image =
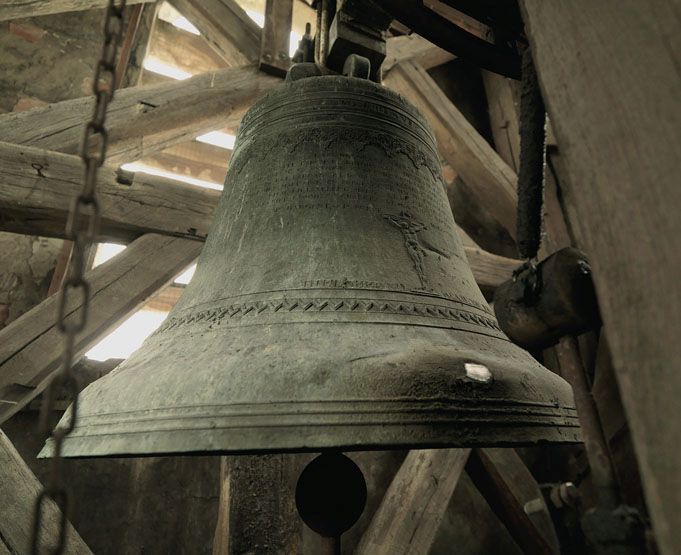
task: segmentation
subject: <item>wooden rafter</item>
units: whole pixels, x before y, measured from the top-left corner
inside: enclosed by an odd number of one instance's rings
[[[128,242],[146,233],[155,232],[173,236],[203,240],[207,236],[213,211],[220,196],[218,191],[204,189],[165,179],[136,173],[130,185],[118,183],[115,170],[106,167],[99,170],[98,195],[102,214],[99,239]],[[82,187],[82,163],[78,157],[30,147],[0,143],[0,228],[5,231],[43,236],[64,237],[64,227],[71,203]]]
[[[415,34],[388,38],[386,42],[386,57],[381,67],[384,77],[394,67],[400,63],[408,61],[418,64],[425,69],[429,69],[455,59],[454,55],[434,45],[425,39]]]
[[[220,184],[224,183],[231,151],[217,146],[196,141],[190,141],[183,143],[179,143],[157,153],[151,155],[140,160],[144,164],[161,170]]]
[[[260,51],[261,33],[260,29],[235,0],[170,0],[172,5],[195,25],[210,45],[230,66],[234,67],[256,62],[259,58]]]
[[[80,356],[106,333],[114,328],[138,308],[152,295],[169,282],[199,255],[203,243],[191,240],[149,234],[139,239],[117,256],[87,273],[86,277],[91,286],[90,306],[86,328],[76,338],[75,353]],[[0,331],[0,423],[14,414],[44,390],[55,371],[59,369],[63,346],[63,339],[56,325],[58,295],[53,295]],[[76,321],[82,301],[79,296],[66,304],[67,321]]]
[[[106,7],[108,0],[4,0],[0,5],[0,21],[39,16],[68,12],[94,9]],[[152,1],[154,0],[126,0],[129,5]]]
[[[166,21],[159,19],[156,23],[149,48],[149,55],[161,62],[192,74],[198,74],[212,71],[228,67],[228,63],[212,49],[204,38],[178,28]]]
[[[260,72],[253,66],[232,68],[199,75],[187,80],[119,90],[111,103],[107,120],[109,135],[108,160],[111,164],[130,162],[193,138],[202,133],[225,127],[236,127],[244,114],[254,101],[270,91],[280,80]],[[84,126],[92,111],[93,97],[84,97],[53,104],[25,112],[0,115],[0,140],[69,153],[77,153]]]

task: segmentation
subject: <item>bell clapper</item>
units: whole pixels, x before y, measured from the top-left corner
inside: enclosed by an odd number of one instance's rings
[[[348,457],[338,452],[327,452],[318,456],[305,467],[298,480],[295,494],[296,506],[300,516],[307,526],[324,538],[324,554],[340,554],[341,535],[355,524],[363,512],[367,498],[367,489],[364,477],[359,467]]]

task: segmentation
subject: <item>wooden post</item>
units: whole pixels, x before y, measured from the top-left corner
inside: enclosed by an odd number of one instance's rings
[[[291,64],[289,55],[290,37],[293,8],[293,0],[266,0],[265,11],[265,20],[262,35],[260,58],[260,67],[263,71],[284,77]]]
[[[296,455],[288,454],[221,457],[221,482],[219,510],[212,555],[225,555],[249,553],[270,554],[297,553],[300,542],[300,524],[295,505],[294,494],[298,467]]]
[[[681,220],[677,214],[681,203],[681,189],[678,185],[678,162],[681,157],[681,113],[677,97],[681,84],[677,53],[681,50],[681,38],[678,33],[679,15],[675,5],[659,0],[640,3],[631,0],[618,4],[576,0],[572,2],[524,0],[520,1],[544,97],[564,163],[563,199],[576,236],[590,259],[599,302],[621,394],[640,466],[647,504],[661,553],[668,555],[676,553],[681,542],[681,451],[678,440],[681,435],[681,309],[681,263]]]

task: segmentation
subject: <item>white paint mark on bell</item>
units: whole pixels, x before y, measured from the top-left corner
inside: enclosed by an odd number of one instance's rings
[[[484,365],[476,363],[468,362],[464,365],[467,377],[473,380],[485,383],[491,381],[492,375],[489,369]]]

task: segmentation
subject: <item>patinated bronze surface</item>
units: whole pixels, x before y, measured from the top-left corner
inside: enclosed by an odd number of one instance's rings
[[[202,452],[240,452],[523,444],[541,441],[577,441],[578,427],[570,386],[506,339],[474,281],[459,240],[444,191],[434,138],[421,115],[401,97],[369,81],[326,75],[289,82],[258,103],[247,114],[240,129],[220,205],[194,279],[162,327],[127,362],[83,391],[76,430],[67,439],[63,451],[70,456]]]

